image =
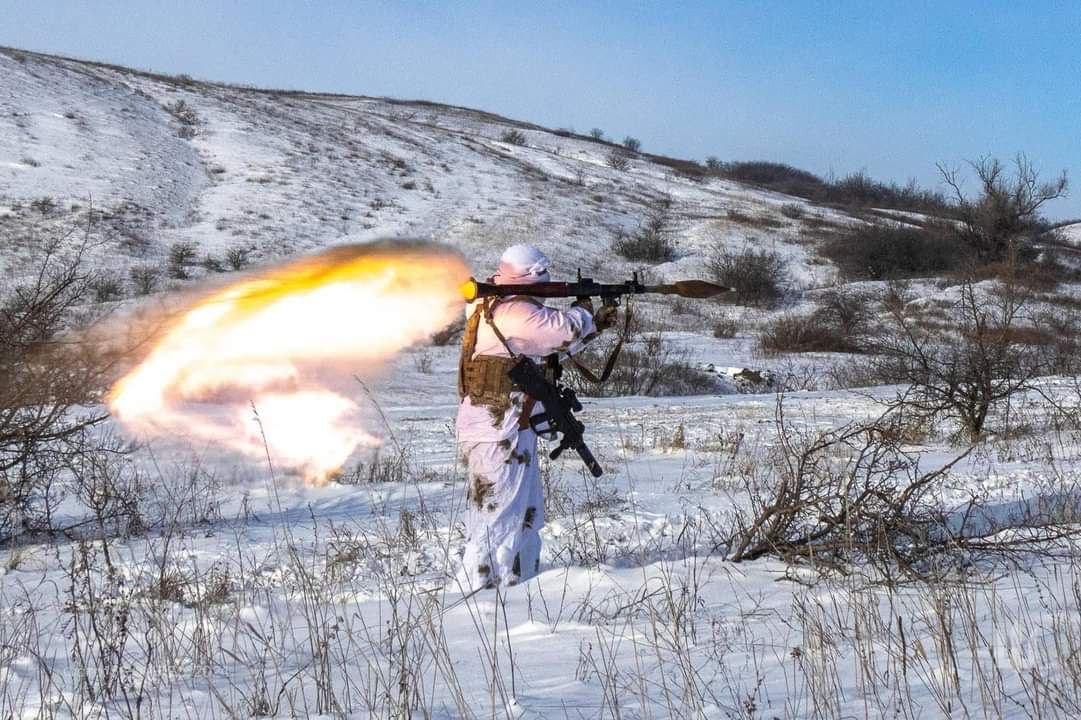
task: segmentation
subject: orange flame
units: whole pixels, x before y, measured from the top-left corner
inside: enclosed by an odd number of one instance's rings
[[[108,400],[111,411],[130,431],[150,436],[177,435],[219,443],[259,459],[269,449],[275,462],[319,483],[341,467],[358,446],[376,446],[382,441],[379,431],[367,428],[361,407],[342,391],[354,373],[377,370],[408,346],[423,341],[461,315],[463,303],[459,287],[469,271],[462,257],[451,249],[433,244],[387,242],[339,247],[275,267],[214,292],[185,309],[143,360],[111,389]]]

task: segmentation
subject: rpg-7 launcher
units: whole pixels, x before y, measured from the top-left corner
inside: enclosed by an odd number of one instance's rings
[[[619,298],[624,295],[655,294],[673,295],[694,299],[704,299],[735,291],[730,288],[699,280],[682,280],[667,284],[643,285],[635,272],[631,279],[621,283],[609,284],[599,283],[590,278],[582,278],[580,272],[576,282],[544,282],[528,284],[498,284],[481,282],[471,278],[461,286],[462,295],[468,302],[489,297],[507,297],[521,295],[543,298],[585,298],[600,297],[604,305],[618,305]]]
[[[603,470],[583,440],[584,424],[573,415],[582,409],[575,392],[559,382],[559,362],[549,363],[554,369],[549,378],[535,361],[523,356],[507,373],[518,389],[544,406],[544,412],[530,418],[530,425],[537,434],[559,434],[559,444],[549,455],[555,460],[567,449],[575,450],[594,477],[601,477]],[[700,280],[684,280],[667,284],[643,285],[635,272],[631,280],[615,284],[596,283],[592,278],[583,278],[579,272],[577,282],[545,282],[526,284],[499,284],[480,282],[472,278],[461,286],[462,295],[468,301],[494,297],[530,296],[540,298],[588,298],[599,297],[605,306],[617,306],[622,295],[662,294],[694,299],[707,299],[735,290]],[[609,359],[605,378],[618,353],[618,348]]]

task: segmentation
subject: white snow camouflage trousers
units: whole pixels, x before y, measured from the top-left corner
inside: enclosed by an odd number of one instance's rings
[[[459,580],[466,590],[523,582],[535,576],[539,570],[541,543],[539,531],[544,522],[543,489],[541,484],[539,463],[536,457],[537,437],[533,430],[520,430],[516,437],[497,442],[462,443],[461,448],[468,460],[467,490],[465,519],[466,543]]]

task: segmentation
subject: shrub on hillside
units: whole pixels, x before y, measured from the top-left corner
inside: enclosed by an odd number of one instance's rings
[[[177,279],[186,279],[190,277],[190,267],[195,263],[197,254],[197,247],[193,242],[187,241],[180,241],[175,243],[170,247],[168,255],[168,268],[170,277]]]
[[[872,179],[864,172],[852,173],[838,180],[828,181],[812,173],[781,163],[758,161],[724,163],[707,161],[707,167],[714,174],[743,183],[751,184],[818,202],[854,207],[878,207],[919,212],[939,216],[954,217],[957,213],[957,207],[941,194],[922,189],[913,181],[903,186],[893,183],[884,183]]]
[[[963,244],[935,225],[923,228],[882,224],[874,224],[852,228],[830,237],[820,248],[821,254],[836,264],[847,278],[879,280],[925,276],[957,270],[969,260],[970,254]]]
[[[0,541],[7,542],[22,533],[53,529],[57,507],[66,494],[61,488],[79,456],[96,448],[101,438],[86,431],[106,417],[99,404],[100,393],[112,366],[93,340],[71,332],[79,329],[80,317],[87,327],[95,319],[87,315],[87,303],[94,298],[97,277],[87,269],[82,253],[85,243],[72,253],[61,253],[58,242],[48,245],[36,270],[25,283],[0,293],[0,396]]]
[[[1008,277],[989,288],[969,279],[962,283],[958,299],[943,309],[944,317],[938,322],[929,322],[903,286],[893,288],[882,305],[885,315],[882,331],[873,343],[871,360],[887,375],[902,378],[909,389],[895,404],[903,402],[907,413],[928,422],[946,419],[958,422],[963,435],[970,439],[981,437],[994,410],[1010,405],[1012,398],[1036,388],[1036,378],[1048,374],[1050,354],[1045,346],[1048,338],[1029,323],[1027,308],[1033,300],[1032,292]]]
[[[628,169],[630,164],[630,157],[626,150],[618,149],[614,149],[606,156],[606,164],[615,170],[624,171]]]
[[[718,339],[729,339],[734,338],[737,334],[739,329],[739,325],[734,319],[726,317],[722,317],[715,322],[713,329],[713,336]]]
[[[763,327],[758,336],[759,348],[767,354],[848,351],[844,338],[838,333],[836,328],[820,324],[814,314],[808,315],[785,314],[769,322]]]
[[[230,268],[235,271],[241,270],[249,264],[250,260],[250,249],[240,246],[233,246],[226,251],[225,259]]]
[[[94,301],[101,303],[117,301],[123,297],[123,284],[121,278],[115,273],[108,271],[103,271],[96,274],[91,283],[91,290]]]
[[[501,136],[501,141],[510,144],[521,146],[526,145],[526,137],[524,133],[516,129],[507,129]]]
[[[627,149],[628,151],[636,153],[641,150],[641,142],[637,139],[627,135],[622,142],[623,147]]]
[[[56,211],[59,208],[56,202],[52,197],[44,196],[30,202],[30,207],[31,209],[43,215],[49,215]]]
[[[982,262],[994,262],[1004,259],[1025,241],[1043,232],[1047,227],[1040,215],[1041,208],[1047,203],[1065,196],[1069,187],[1065,171],[1051,181],[1043,181],[1039,172],[1023,154],[1015,158],[1012,175],[997,158],[986,157],[969,163],[979,182],[979,195],[971,196],[964,192],[958,171],[939,166],[944,181],[954,192],[958,222],[948,226],[958,240],[966,244]]]
[[[668,228],[668,216],[664,210],[657,210],[633,234],[627,234],[621,230],[612,247],[613,251],[628,260],[655,263],[672,261],[676,255],[675,246]]]
[[[774,307],[783,298],[788,281],[787,263],[778,252],[771,250],[755,250],[749,246],[737,251],[717,242],[707,262],[707,267],[715,281],[721,285],[735,289],[735,302],[763,307]]]
[[[174,102],[167,104],[164,109],[184,126],[194,126],[199,123],[199,119],[194,109],[189,105],[182,98]]]
[[[787,203],[782,206],[780,211],[782,215],[790,219],[796,220],[802,218],[804,215],[804,210],[803,206],[797,203]]]
[[[151,265],[144,264],[134,266],[130,269],[129,274],[131,282],[137,295],[148,295],[156,290],[161,277],[161,273],[159,269]]]
[[[868,340],[873,333],[874,316],[870,308],[872,304],[871,298],[859,293],[838,289],[821,295],[816,308],[811,314],[786,314],[765,324],[758,335],[759,349],[768,354],[817,352],[860,353],[865,351]]]

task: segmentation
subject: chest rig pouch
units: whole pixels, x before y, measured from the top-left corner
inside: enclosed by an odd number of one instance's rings
[[[518,389],[507,374],[519,358],[490,355],[475,355],[477,337],[481,321],[486,321],[508,352],[513,356],[505,337],[494,324],[493,315],[496,306],[512,298],[488,298],[483,301],[469,317],[463,335],[459,369],[458,389],[460,400],[469,397],[473,405],[483,405],[495,414],[503,414],[512,406],[510,394]],[[539,306],[539,301],[519,296],[513,299],[530,302]]]

